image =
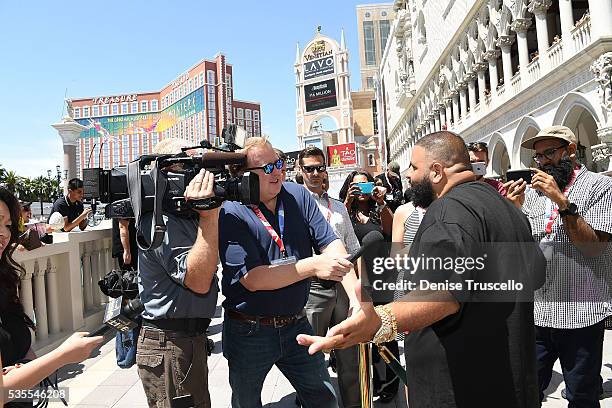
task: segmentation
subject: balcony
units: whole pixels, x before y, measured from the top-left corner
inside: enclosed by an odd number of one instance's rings
[[[32,346],[38,354],[46,353],[74,332],[93,330],[102,324],[104,305],[107,300],[98,288],[98,282],[113,266],[111,255],[111,221],[106,220],[98,227],[81,232],[61,233],[53,233],[54,243],[29,251],[15,251],[14,258],[26,271],[21,277],[20,298],[26,313],[35,320],[37,327]]]
[[[577,53],[585,49],[591,42],[591,24],[590,17],[587,15],[579,22],[571,32],[572,42],[574,46],[574,52]]]

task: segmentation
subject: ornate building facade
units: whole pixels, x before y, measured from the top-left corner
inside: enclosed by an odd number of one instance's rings
[[[532,166],[531,151],[519,147],[522,141],[549,125],[565,125],[571,128],[579,139],[578,159],[592,171],[611,172],[612,132],[612,2],[607,0],[480,0],[457,1],[396,0],[394,6],[396,13],[376,81],[380,114],[388,142],[390,159],[399,162],[403,174],[408,169],[412,148],[417,140],[427,134],[443,129],[453,130],[463,136],[466,142],[483,141],[489,144],[489,175],[503,177],[509,168],[523,168]]]

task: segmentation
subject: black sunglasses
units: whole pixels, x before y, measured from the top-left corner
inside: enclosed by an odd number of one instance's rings
[[[307,173],[312,173],[316,170],[320,173],[326,172],[326,165],[320,165],[318,166],[301,166],[302,169]]]
[[[285,162],[284,160],[279,158],[277,161],[265,164],[262,166],[249,168],[245,170],[251,170],[262,169],[265,174],[271,174],[274,170],[274,168],[281,170]]]

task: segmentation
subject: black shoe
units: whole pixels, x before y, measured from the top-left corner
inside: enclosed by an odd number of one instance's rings
[[[561,397],[565,399],[567,399],[566,393],[566,389],[565,388],[561,390]],[[606,393],[602,391],[599,396],[599,400],[602,400],[606,398]]]

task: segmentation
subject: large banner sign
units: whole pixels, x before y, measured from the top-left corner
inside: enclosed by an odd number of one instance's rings
[[[354,142],[349,143],[327,146],[327,152],[329,160],[329,165],[330,167],[346,165],[353,165],[357,164],[357,160],[356,147]]]
[[[337,106],[335,79],[331,79],[325,81],[304,85],[304,89],[306,109],[307,112],[333,107]]]
[[[100,136],[100,129],[104,129],[110,137],[143,133],[160,132],[164,131],[183,120],[199,112],[204,110],[204,88],[200,88],[177,101],[159,113],[150,113],[107,116],[90,119],[78,119],[77,122],[89,128],[83,131],[80,136],[84,138]]]

